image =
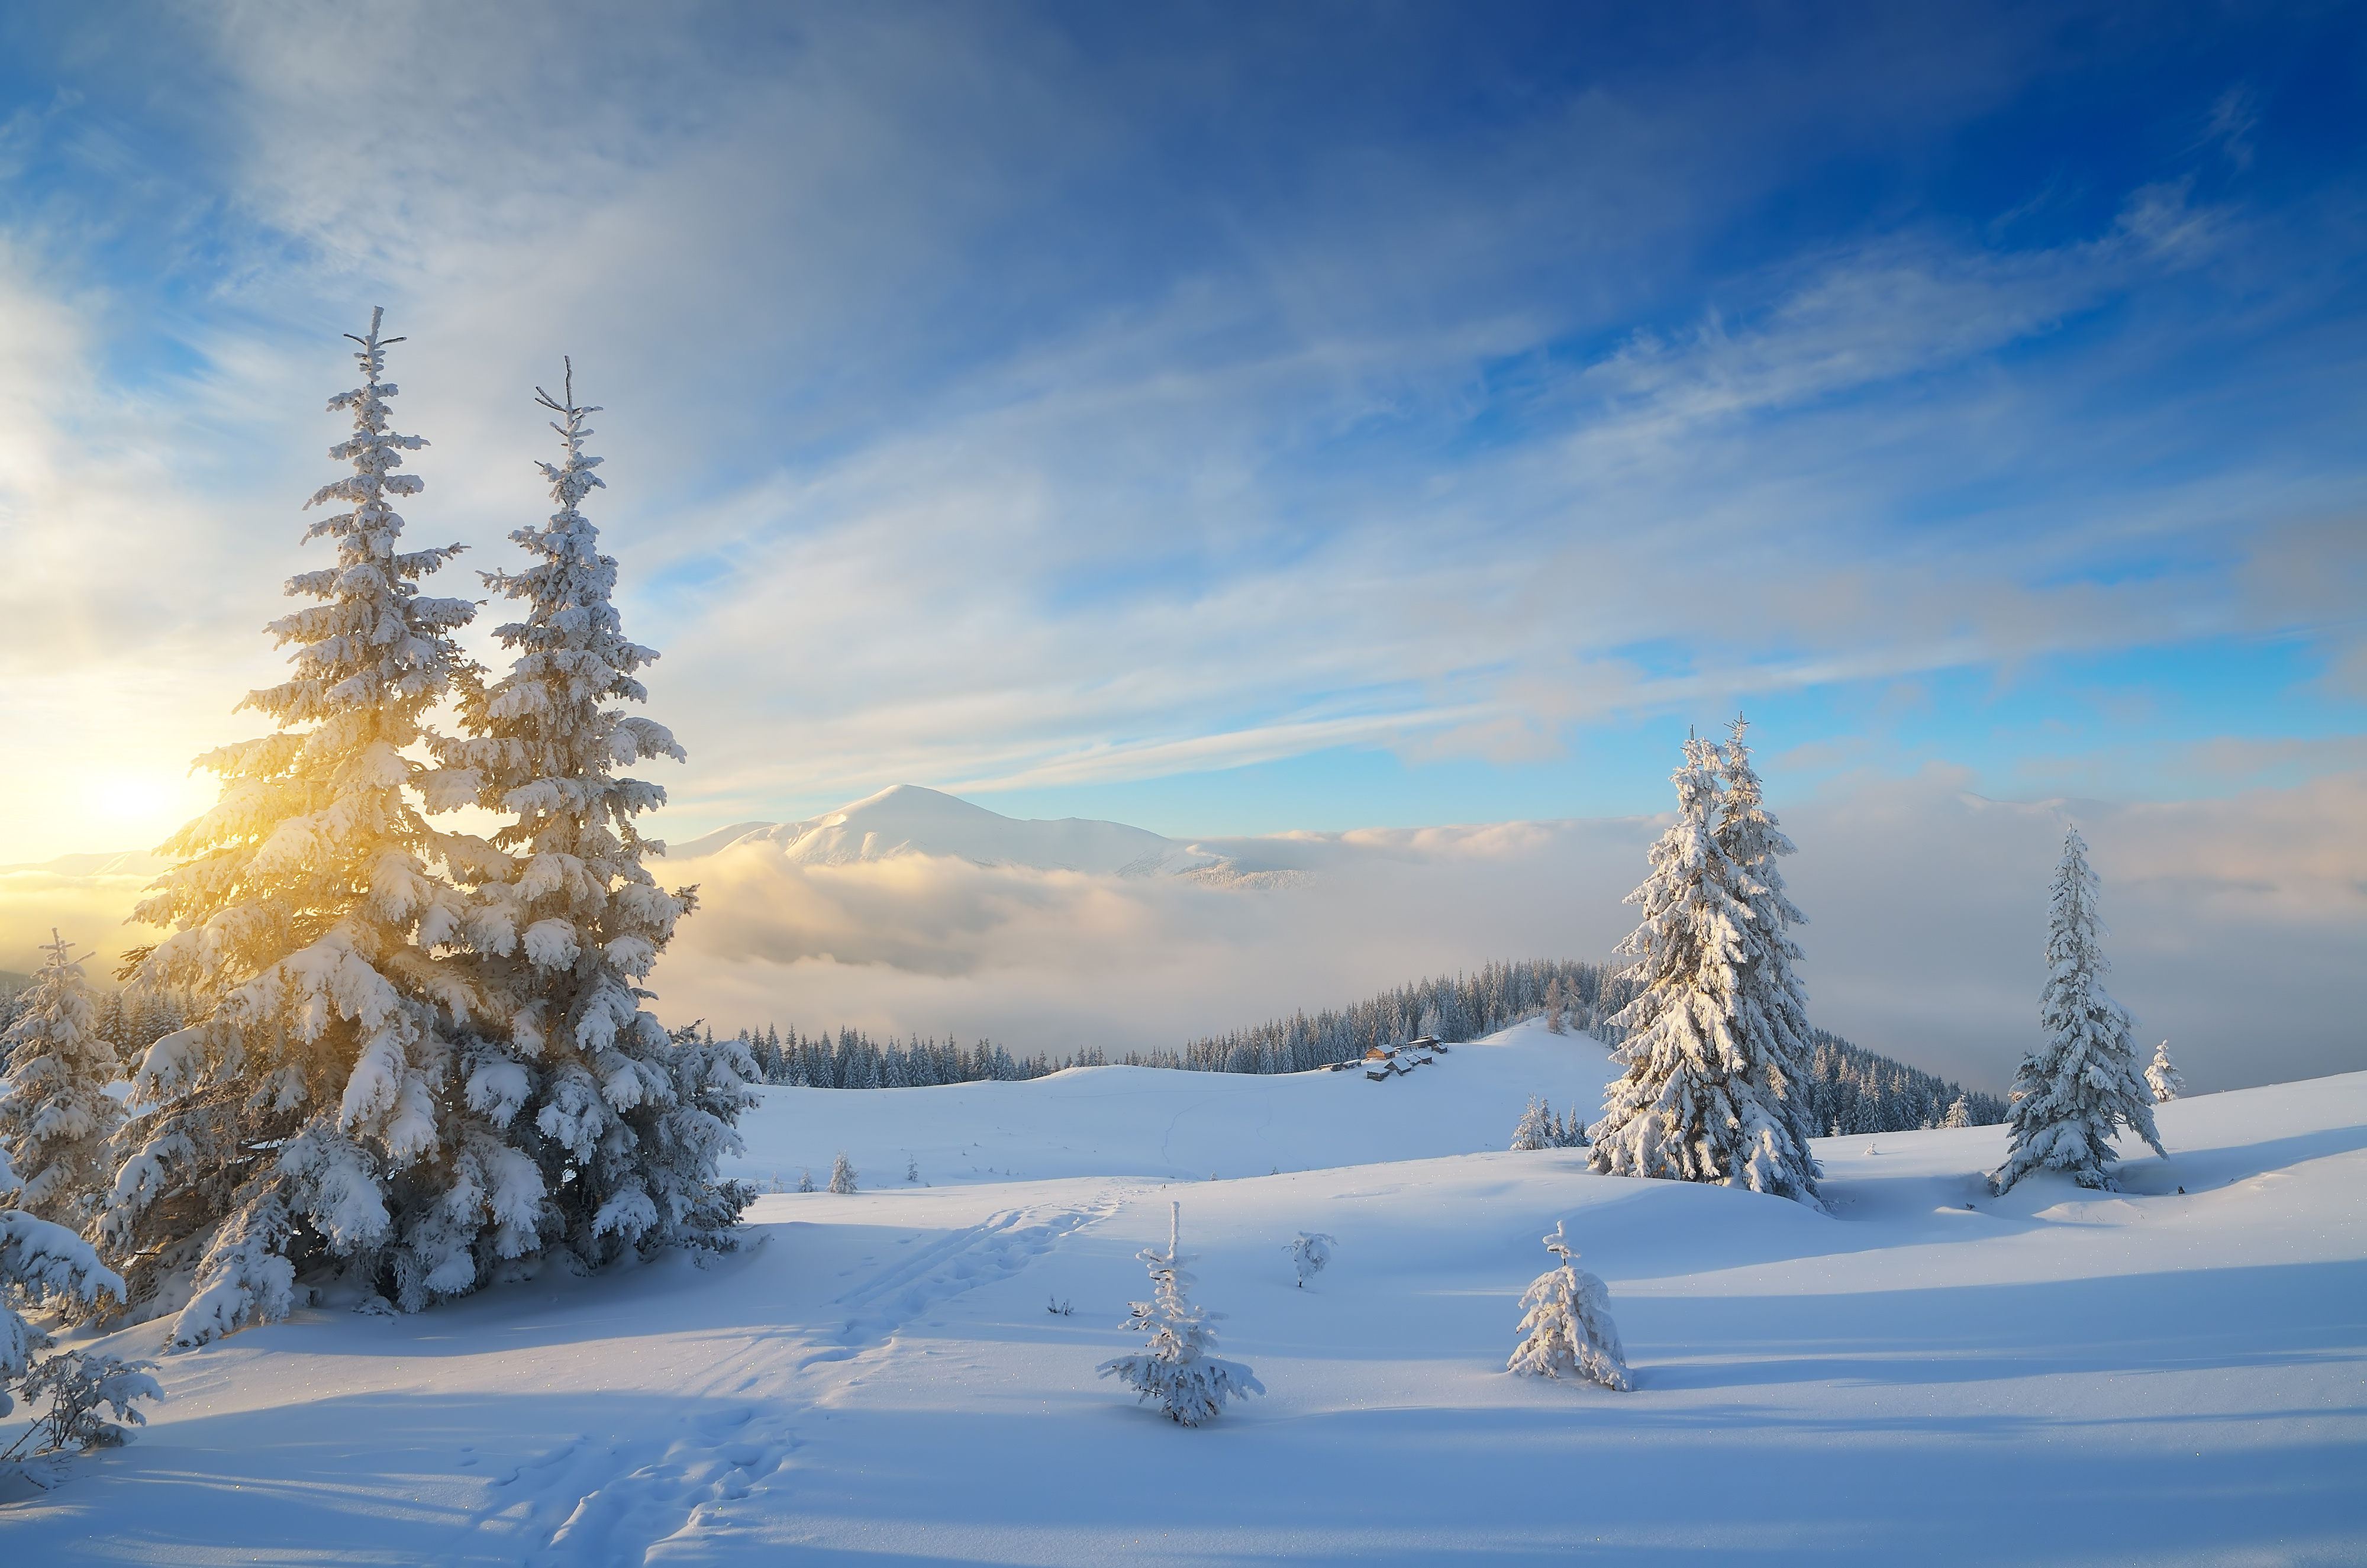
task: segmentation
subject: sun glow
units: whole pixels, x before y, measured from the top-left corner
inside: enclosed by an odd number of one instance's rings
[[[20,795],[21,815],[0,835],[0,864],[40,864],[62,855],[113,854],[151,850],[208,807],[216,795],[217,781],[207,775],[187,776],[172,772],[116,768],[74,773],[26,784]]]

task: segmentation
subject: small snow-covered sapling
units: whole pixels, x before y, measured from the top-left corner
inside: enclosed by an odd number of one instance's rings
[[[857,1173],[843,1149],[836,1154],[829,1184],[829,1190],[837,1194],[855,1194],[857,1190]]]
[[[1508,1370],[1515,1373],[1561,1379],[1588,1379],[1617,1391],[1631,1391],[1633,1386],[1617,1331],[1608,1312],[1607,1291],[1600,1278],[1574,1268],[1575,1251],[1568,1246],[1560,1222],[1555,1233],[1543,1238],[1544,1246],[1559,1259],[1557,1266],[1535,1279],[1521,1300],[1528,1310],[1520,1325],[1524,1337],[1509,1361]]]
[[[17,1386],[28,1402],[47,1397],[51,1408],[0,1456],[0,1460],[13,1458],[28,1440],[40,1439],[35,1453],[119,1446],[129,1438],[124,1424],[145,1425],[145,1418],[133,1405],[137,1400],[161,1400],[165,1396],[152,1373],[157,1363],[144,1359],[126,1360],[110,1354],[67,1349],[33,1365]],[[101,1407],[112,1408],[116,1423],[102,1418]]]
[[[1514,1151],[1535,1151],[1556,1146],[1557,1142],[1556,1123],[1548,1103],[1533,1098],[1528,1100],[1524,1111],[1514,1130],[1510,1148]]]
[[[1181,1267],[1191,1259],[1179,1257],[1180,1205],[1171,1202],[1171,1236],[1165,1254],[1148,1247],[1137,1255],[1148,1266],[1153,1285],[1153,1301],[1130,1303],[1130,1315],[1124,1326],[1150,1337],[1146,1350],[1101,1363],[1097,1374],[1116,1377],[1138,1392],[1138,1403],[1156,1401],[1164,1414],[1177,1424],[1194,1427],[1217,1417],[1225,1401],[1266,1392],[1247,1366],[1215,1358],[1216,1338],[1207,1323],[1223,1314],[1206,1313],[1185,1299],[1195,1278]]]
[[[1301,1288],[1326,1267],[1331,1259],[1331,1249],[1337,1245],[1336,1238],[1323,1233],[1308,1233],[1301,1231],[1294,1241],[1285,1247],[1297,1271],[1297,1286]]]
[[[916,1184],[921,1180],[918,1174],[916,1157],[908,1156],[908,1169],[905,1179],[908,1183]]]
[[[802,1170],[797,1191],[803,1193],[813,1193],[816,1190],[810,1168]]]

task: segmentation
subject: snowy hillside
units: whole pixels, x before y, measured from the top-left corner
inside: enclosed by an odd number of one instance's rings
[[[0,1507],[0,1561],[28,1563],[273,1561],[371,1563],[1370,1562],[2332,1562],[2366,1561],[2367,1362],[2367,1073],[2177,1101],[2159,1116],[2173,1160],[2131,1159],[2128,1194],[2098,1195],[2042,1176],[1993,1201],[1976,1174],[2003,1152],[2000,1128],[1823,1141],[1835,1218],[1738,1190],[1588,1176],[1576,1152],[1501,1153],[1526,1093],[1593,1098],[1607,1069],[1599,1048],[1527,1025],[1385,1084],[1348,1073],[1263,1077],[1093,1068],[1036,1082],[889,1091],[773,1091],[749,1125],[748,1173],[823,1171],[841,1147],[863,1172],[861,1193],[765,1196],[751,1215],[755,1248],[701,1270],[683,1257],[591,1280],[552,1272],[413,1317],[361,1317],[333,1303],[164,1363],[169,1402],[129,1450],[72,1461],[59,1489]],[[1163,1235],[1172,1199],[1227,1355],[1251,1364],[1271,1393],[1193,1432],[1141,1410],[1092,1369],[1131,1345],[1116,1325],[1146,1281],[1133,1253]],[[1627,1395],[1505,1376],[1521,1291],[1549,1261],[1536,1239],[1560,1220],[1609,1290],[1638,1388]],[[1297,1291],[1283,1246],[1302,1228],[1340,1239],[1331,1269]]]
[[[910,784],[893,786],[819,818],[786,824],[744,823],[669,847],[671,861],[698,859],[724,852],[772,854],[793,865],[843,865],[914,854],[954,857],[983,865],[1010,865],[1100,874],[1145,875],[1208,870],[1220,865],[1220,859],[1147,830],[1116,823],[1087,819],[1026,820],[1007,818],[941,792]]]

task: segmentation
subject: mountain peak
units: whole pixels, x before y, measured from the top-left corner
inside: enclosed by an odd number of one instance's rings
[[[966,859],[983,865],[1011,865],[1100,874],[1147,875],[1200,871],[1218,865],[1221,859],[1148,830],[1113,822],[1071,818],[1053,820],[1011,818],[947,793],[914,784],[896,784],[813,818],[787,824],[741,824],[675,847],[674,854],[683,859],[729,852],[756,852],[761,846],[796,864],[848,864],[916,854]]]

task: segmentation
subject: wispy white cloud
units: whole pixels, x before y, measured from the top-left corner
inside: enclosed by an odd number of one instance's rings
[[[1781,72],[1715,51],[1418,137],[1389,118],[1426,78],[1360,34],[1374,136],[1324,134],[1239,51],[1186,42],[1112,62],[1048,16],[944,8],[924,27],[859,10],[753,19],[728,7],[659,26],[630,8],[387,6],[364,15],[252,4],[191,20],[191,80],[211,111],[191,205],[222,212],[204,301],[171,314],[176,356],[123,390],[121,322],[17,238],[29,403],[0,498],[45,530],[13,605],[41,647],[72,649],[97,700],[40,709],[41,770],[62,778],[119,735],[177,756],[225,738],[235,696],[268,671],[261,623],[334,423],[315,411],[344,379],[334,333],[384,301],[401,331],[399,421],[430,437],[413,531],[497,563],[503,534],[545,510],[528,459],[546,435],[526,396],[568,351],[605,415],[599,519],[623,564],[635,630],[667,651],[651,685],[696,761],[669,780],[689,826],[801,810],[905,779],[1000,791],[1205,770],[1351,745],[1435,758],[1536,759],[1619,716],[2172,637],[2293,626],[2293,600],[2226,582],[2230,560],[2306,559],[2361,466],[2328,445],[2256,444],[2178,468],[2177,447],[2225,423],[2213,409],[2119,395],[2212,333],[2275,340],[2260,254],[2293,248],[2259,210],[2155,173],[2082,233],[1872,217],[1720,264],[1735,215],[1779,199],[1808,150],[1946,129],[2010,101],[2039,48],[2022,24],[1927,32],[1885,23],[1802,51]]]

